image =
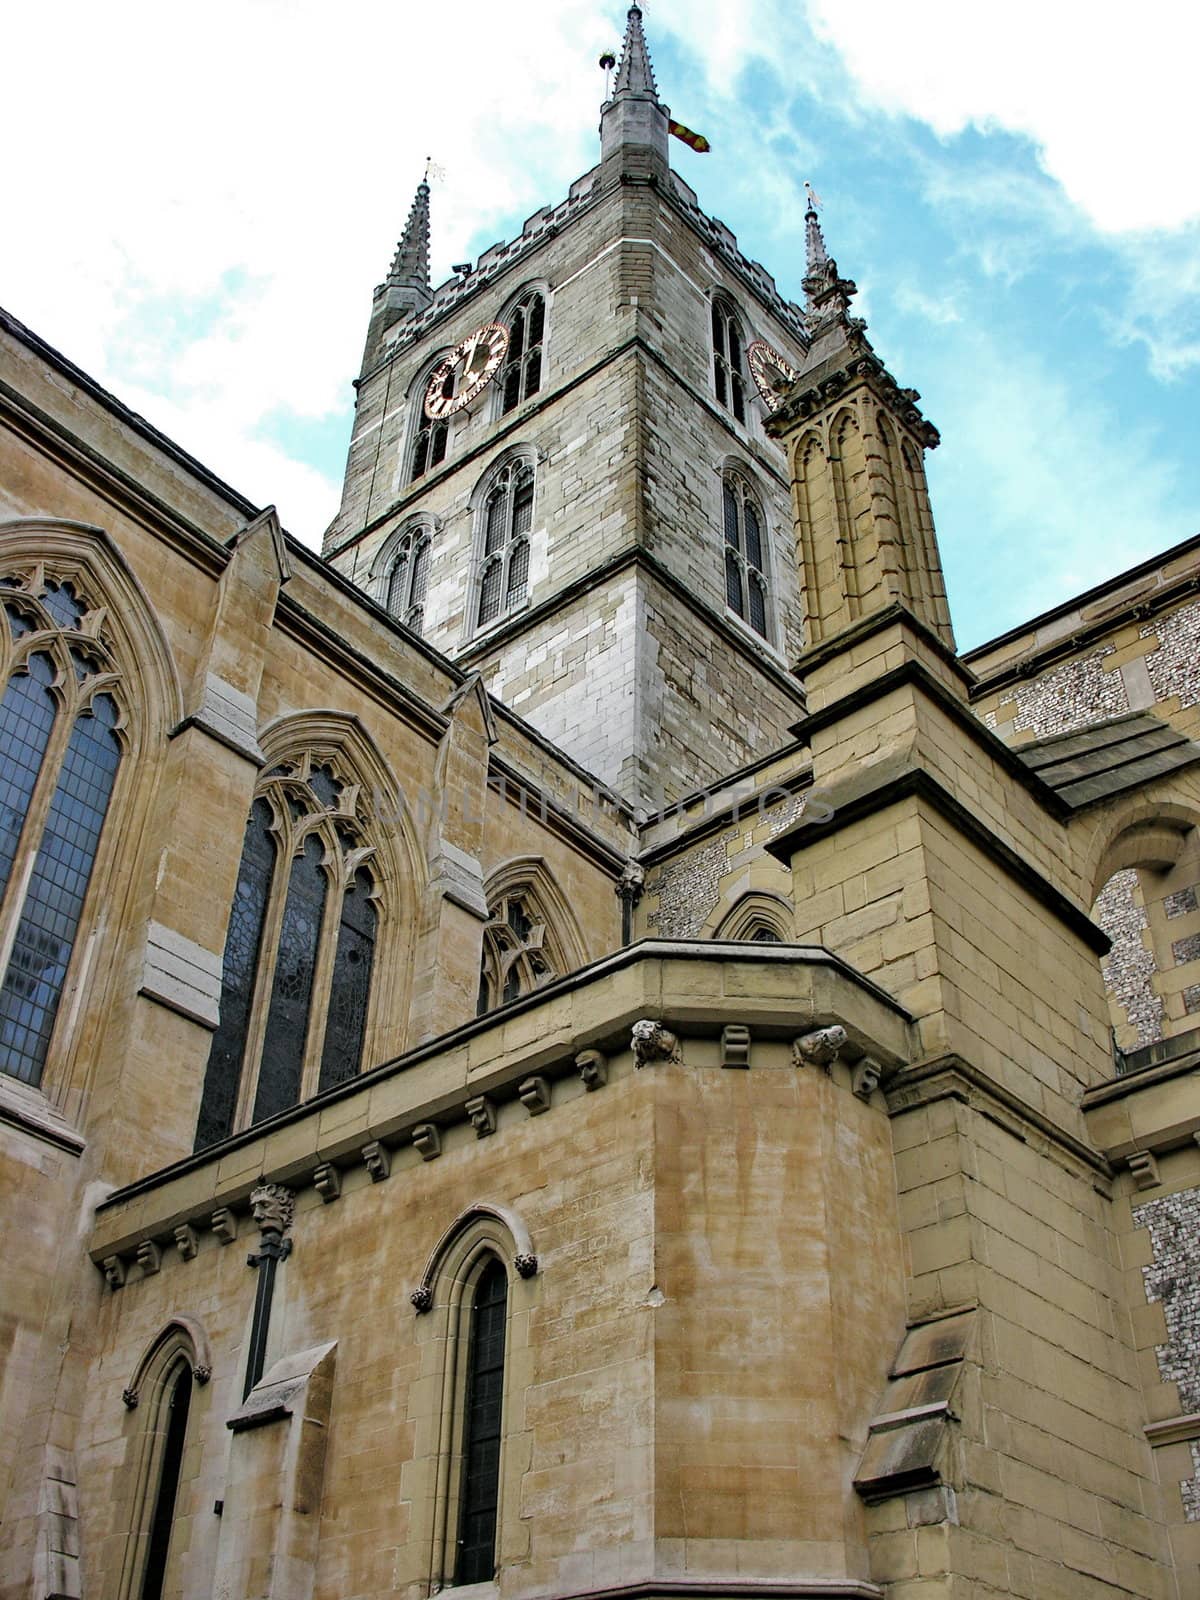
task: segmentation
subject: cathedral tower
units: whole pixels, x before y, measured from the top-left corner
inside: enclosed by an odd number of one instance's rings
[[[375,296],[341,506],[323,551],[339,570],[460,665],[480,671],[487,687],[604,782],[649,811],[778,749],[804,708],[803,691],[789,668],[803,641],[785,455],[764,428],[782,383],[809,357],[806,310],[789,302],[667,164],[669,111],[659,98],[639,9],[631,6],[611,95],[602,108],[600,163],[573,183],[565,200],[533,213],[516,239],[496,244],[433,291],[425,278],[429,191],[422,185],[392,271]]]

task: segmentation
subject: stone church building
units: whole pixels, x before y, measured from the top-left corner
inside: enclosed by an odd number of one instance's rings
[[[429,190],[422,184],[369,319],[342,502],[319,558],[15,320],[0,313],[0,1076],[0,1595],[5,1600],[419,1600],[450,1586],[466,1600],[1185,1599],[1200,1592],[1200,536],[963,656],[955,648],[923,465],[938,433],[874,350],[810,206],[804,305],[792,304],[667,163],[670,126],[634,6],[591,172],[439,288],[429,282]]]

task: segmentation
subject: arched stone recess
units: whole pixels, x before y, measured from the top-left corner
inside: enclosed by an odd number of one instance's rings
[[[1101,962],[1115,1044],[1124,1055],[1157,1044],[1196,1025],[1196,1012],[1200,1010],[1200,939],[1196,917],[1180,922],[1176,915],[1197,909],[1197,889],[1200,885],[1200,806],[1183,798],[1141,794],[1106,809],[1086,857],[1083,882],[1090,888],[1092,917],[1112,939],[1112,949]]]
[[[346,786],[340,803],[353,808],[363,830],[364,852],[359,858],[371,873],[378,930],[362,1059],[365,1068],[402,1051],[407,1034],[420,907],[428,872],[410,807],[392,768],[359,718],[330,709],[316,709],[279,717],[260,730],[259,740],[265,756],[264,781],[282,764],[302,758],[312,767],[329,766]]]
[[[824,440],[817,429],[809,429],[798,440],[793,456],[793,487],[797,537],[796,559],[805,612],[806,644],[811,645],[820,641],[824,634],[817,553],[823,541],[831,536],[832,507],[830,501],[830,485]]]
[[[125,1427],[127,1447],[119,1499],[128,1509],[125,1540],[114,1600],[135,1600],[141,1594],[151,1547],[152,1531],[168,1453],[169,1413],[171,1401],[182,1378],[190,1393],[188,1432],[195,1438],[197,1391],[207,1386],[212,1371],[209,1344],[202,1324],[189,1316],[173,1315],[146,1348],[122,1397],[129,1413]],[[189,1504],[189,1483],[180,1480],[174,1508],[175,1519],[197,1509]]]
[[[512,858],[494,870],[485,881],[484,892],[491,919],[485,927],[479,1009],[480,1013],[530,992],[587,964],[588,956],[585,940],[568,900],[543,857],[533,855]]]
[[[424,534],[432,540],[439,536],[444,525],[441,517],[432,512],[422,511],[407,515],[386,537],[375,552],[368,573],[367,590],[380,605],[387,609],[388,586],[392,567],[397,557],[410,542]]]
[[[791,942],[794,938],[794,923],[792,907],[782,896],[760,890],[751,890],[740,897],[733,906],[724,911],[719,906],[709,920],[715,927],[706,926],[705,934],[716,939],[744,942]]]
[[[861,613],[859,549],[857,543],[857,520],[863,511],[869,509],[867,501],[865,445],[857,412],[850,406],[845,406],[834,416],[829,430],[834,508],[836,516],[837,544],[843,594],[848,618],[854,621]]]
[[[31,629],[23,644],[51,656],[57,676],[51,691],[59,707],[78,711],[102,696],[110,697],[118,712],[113,732],[122,752],[99,836],[39,1091],[71,1119],[79,1115],[100,1055],[101,1019],[112,1015],[116,986],[125,977],[119,957],[96,963],[91,958],[101,927],[130,928],[142,889],[142,870],[171,733],[184,715],[184,699],[177,665],[152,603],[110,534],[96,525],[54,518],[19,518],[0,522],[0,597],[6,597]],[[52,619],[41,599],[48,586],[70,587],[82,612],[77,629]],[[0,628],[0,687],[25,666],[7,626]],[[78,685],[69,654],[76,648],[85,654],[93,671]],[[45,771],[54,770],[61,755],[47,748]],[[10,894],[7,912],[15,918],[21,907]]]
[[[460,1281],[480,1252],[490,1249],[523,1279],[536,1275],[539,1265],[528,1227],[516,1209],[487,1201],[477,1201],[465,1209],[446,1230],[430,1252],[420,1282],[411,1295],[414,1308],[420,1313],[433,1309],[440,1293],[451,1294],[451,1285]]]
[[[161,1386],[162,1375],[171,1364],[175,1353],[180,1352],[185,1356],[195,1382],[201,1386],[207,1384],[212,1374],[211,1348],[206,1330],[200,1321],[184,1314],[175,1314],[148,1343],[130,1377],[130,1381],[123,1391],[122,1399],[127,1409],[137,1409],[144,1396],[150,1399],[150,1390],[156,1382]]]
[[[530,1380],[529,1312],[540,1292],[540,1273],[530,1233],[519,1213],[509,1206],[481,1200],[467,1207],[444,1232],[430,1254],[420,1285],[411,1295],[422,1382],[412,1385],[409,1420],[413,1426],[413,1454],[401,1473],[400,1495],[412,1504],[413,1525],[429,1553],[428,1592],[434,1594],[453,1581],[461,1500],[472,1302],[479,1281],[491,1263],[502,1263],[507,1283],[495,1565],[526,1554],[527,1531],[521,1523],[520,1474],[512,1464],[527,1458],[528,1436],[524,1426],[524,1403],[516,1385]]]

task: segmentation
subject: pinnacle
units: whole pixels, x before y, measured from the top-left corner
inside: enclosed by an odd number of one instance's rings
[[[816,273],[829,259],[817,212],[817,198],[810,184],[806,183],[807,207],[805,214],[806,238],[806,270],[809,275]]]
[[[614,97],[626,94],[645,95],[657,101],[657,90],[648,49],[642,27],[642,14],[638,5],[634,4],[629,7],[626,31],[614,87]]]
[[[430,212],[429,205],[430,189],[424,178],[417,188],[402,237],[398,244],[388,275],[388,284],[430,290]]]

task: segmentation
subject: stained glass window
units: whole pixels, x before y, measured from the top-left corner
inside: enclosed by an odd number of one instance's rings
[[[213,1036],[205,1078],[195,1144],[197,1150],[223,1138],[232,1130],[252,1005],[266,910],[276,855],[271,829],[272,812],[268,802],[261,798],[254,802],[247,827],[227,933],[223,963],[219,1024]]]
[[[310,833],[292,864],[276,960],[253,1117],[256,1123],[298,1102],[300,1095],[315,969],[328,881],[322,862],[324,852],[320,839]]]
[[[75,720],[42,832],[0,994],[0,1066],[11,1075],[33,1084],[40,1081],[100,837],[122,751],[115,730],[119,714],[111,695],[101,694]]]
[[[464,1418],[461,1495],[454,1582],[459,1585],[487,1581],[494,1577],[495,1565],[507,1304],[507,1274],[501,1262],[492,1258],[478,1279],[471,1305]]]
[[[320,1089],[355,1076],[360,1069],[365,1033],[375,940],[377,915],[371,899],[372,881],[366,870],[359,870],[343,897],[328,1017],[320,1071]]]
[[[344,779],[327,763],[306,757],[273,765],[251,810],[225,948],[219,1022],[211,1045],[195,1145],[202,1148],[234,1132],[240,1104],[251,1106],[250,1121],[259,1122],[298,1102],[302,1097],[353,1076],[361,1069],[366,1035],[377,921],[373,877],[364,862],[364,828]],[[338,906],[329,902],[332,884],[345,882],[351,853],[356,866]],[[266,1005],[260,1041],[253,1022],[256,1009]]]

